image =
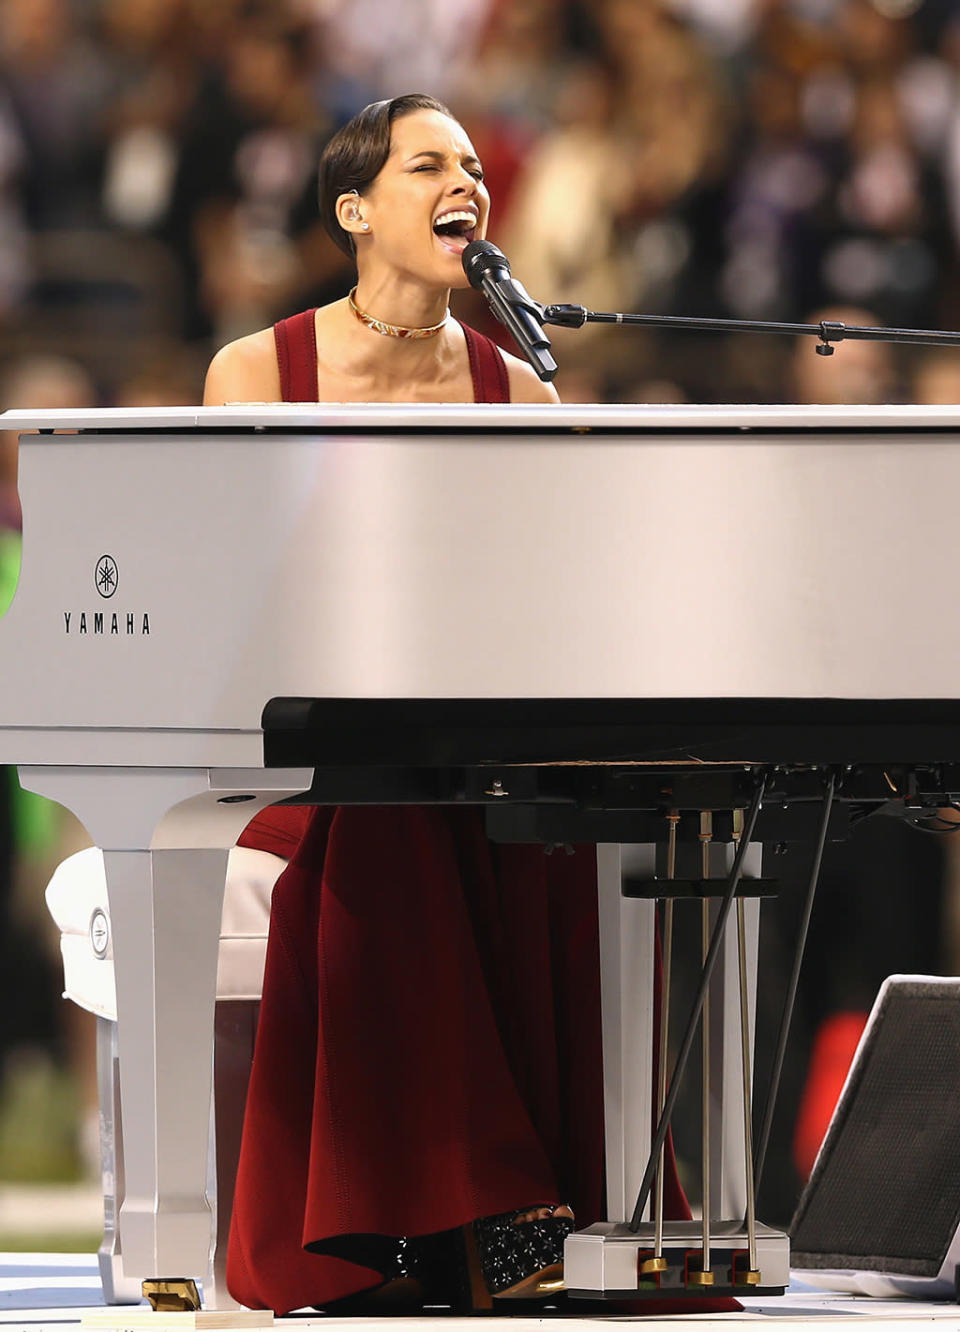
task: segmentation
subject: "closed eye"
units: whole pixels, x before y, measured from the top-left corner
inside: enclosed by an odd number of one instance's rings
[[[441,169],[439,165],[434,163],[424,163],[413,168],[413,172],[432,171],[438,171]],[[484,179],[484,172],[479,169],[467,169],[469,174],[476,180],[481,183]]]

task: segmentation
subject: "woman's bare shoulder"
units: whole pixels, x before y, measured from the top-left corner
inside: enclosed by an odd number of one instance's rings
[[[240,338],[227,344],[216,353],[207,371],[203,399],[204,405],[221,405],[225,403],[254,403],[279,401],[282,397],[274,334],[271,327]]]
[[[552,383],[541,381],[530,364],[504,351],[501,351],[507,366],[511,401],[515,403],[559,403],[560,399]]]

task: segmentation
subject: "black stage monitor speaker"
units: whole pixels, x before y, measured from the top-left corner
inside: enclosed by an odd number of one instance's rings
[[[960,1239],[960,979],[893,975],[883,983],[814,1167],[791,1226],[792,1269],[817,1286],[883,1296],[907,1294],[925,1298],[957,1298]]]

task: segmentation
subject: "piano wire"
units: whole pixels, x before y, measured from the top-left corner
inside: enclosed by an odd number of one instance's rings
[[[746,948],[746,932],[744,900],[737,898],[737,929],[743,1097],[744,1143],[746,1202],[746,1224],[748,1244],[749,1279],[759,1280],[756,1233],[756,1208],[754,1182],[752,1132],[752,1063],[751,1059]]]
[[[700,1284],[710,1284],[712,1280],[711,1265],[711,1201],[710,1178],[711,1162],[710,1139],[711,1130],[710,1045],[710,1021],[711,1001],[708,987],[704,997],[700,1021],[701,1041],[701,1095],[702,1221],[702,1270],[697,1276]],[[704,881],[710,879],[710,847],[712,839],[712,811],[700,811],[701,875]],[[701,903],[701,964],[705,968],[709,952],[711,930],[710,917],[710,899],[705,896]]]
[[[674,904],[672,896],[664,898],[662,951],[662,985],[658,1061],[657,1116],[662,1114],[666,1096],[670,1001],[672,977],[673,918]],[[664,1173],[665,1145],[659,1150],[654,1201],[654,1258],[649,1267],[650,1272],[663,1270]],[[667,815],[668,825],[667,880],[675,879],[677,833],[680,814],[678,810],[671,810]]]
[[[743,837],[738,847],[729,876],[714,928],[707,959],[699,983],[677,1058],[664,1107],[659,1119],[647,1164],[629,1225],[630,1231],[637,1234],[642,1223],[643,1211],[649,1196],[660,1152],[664,1143],[679,1092],[680,1084],[695,1037],[704,1000],[722,943],[724,930],[742,873],[743,861],[750,844],[769,780],[768,773],[763,773],[758,780],[747,818]]]
[[[823,853],[836,789],[836,773],[831,771],[827,780],[822,816],[800,926],[795,954],[784,1003],[774,1060],[754,1162],[754,1181],[757,1194],[760,1188],[791,1023],[801,967],[815,895],[819,880]]]

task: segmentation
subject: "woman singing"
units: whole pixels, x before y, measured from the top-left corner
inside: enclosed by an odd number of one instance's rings
[[[538,379],[532,368],[450,318],[447,306],[450,288],[468,286],[460,258],[469,241],[484,237],[490,204],[480,164],[461,125],[432,97],[414,95],[372,104],[330,140],[320,166],[320,196],[323,221],[337,243],[355,259],[359,281],[350,296],[284,325],[245,337],[222,348],[209,367],[204,399],[208,405],[232,401],[276,401],[284,397],[284,371],[299,372],[299,324],[311,324],[317,340],[310,382],[292,382],[296,401],[375,402],[557,402],[556,390]]]
[[[543,848],[490,845],[479,810],[466,807],[350,807],[268,811],[249,827],[242,841],[293,858],[275,890],[259,1029],[248,1100],[228,1260],[229,1289],[243,1304],[283,1312],[309,1305],[359,1311],[401,1294],[475,1308],[491,1307],[492,1298],[544,1298],[562,1286],[562,1243],[572,1224],[571,1203],[584,1225],[602,1216],[602,1091],[594,847],[547,855]],[[210,366],[204,402],[556,402],[557,396],[529,367],[448,315],[449,289],[466,286],[460,254],[485,232],[490,204],[480,163],[462,126],[434,99],[414,94],[369,106],[329,142],[320,167],[321,213],[332,236],[357,262],[357,284],[349,297],[225,346]],[[439,1255],[441,1275],[456,1278],[446,1290],[432,1288],[430,1259]],[[671,1180],[673,1215],[686,1214],[680,1189]]]

